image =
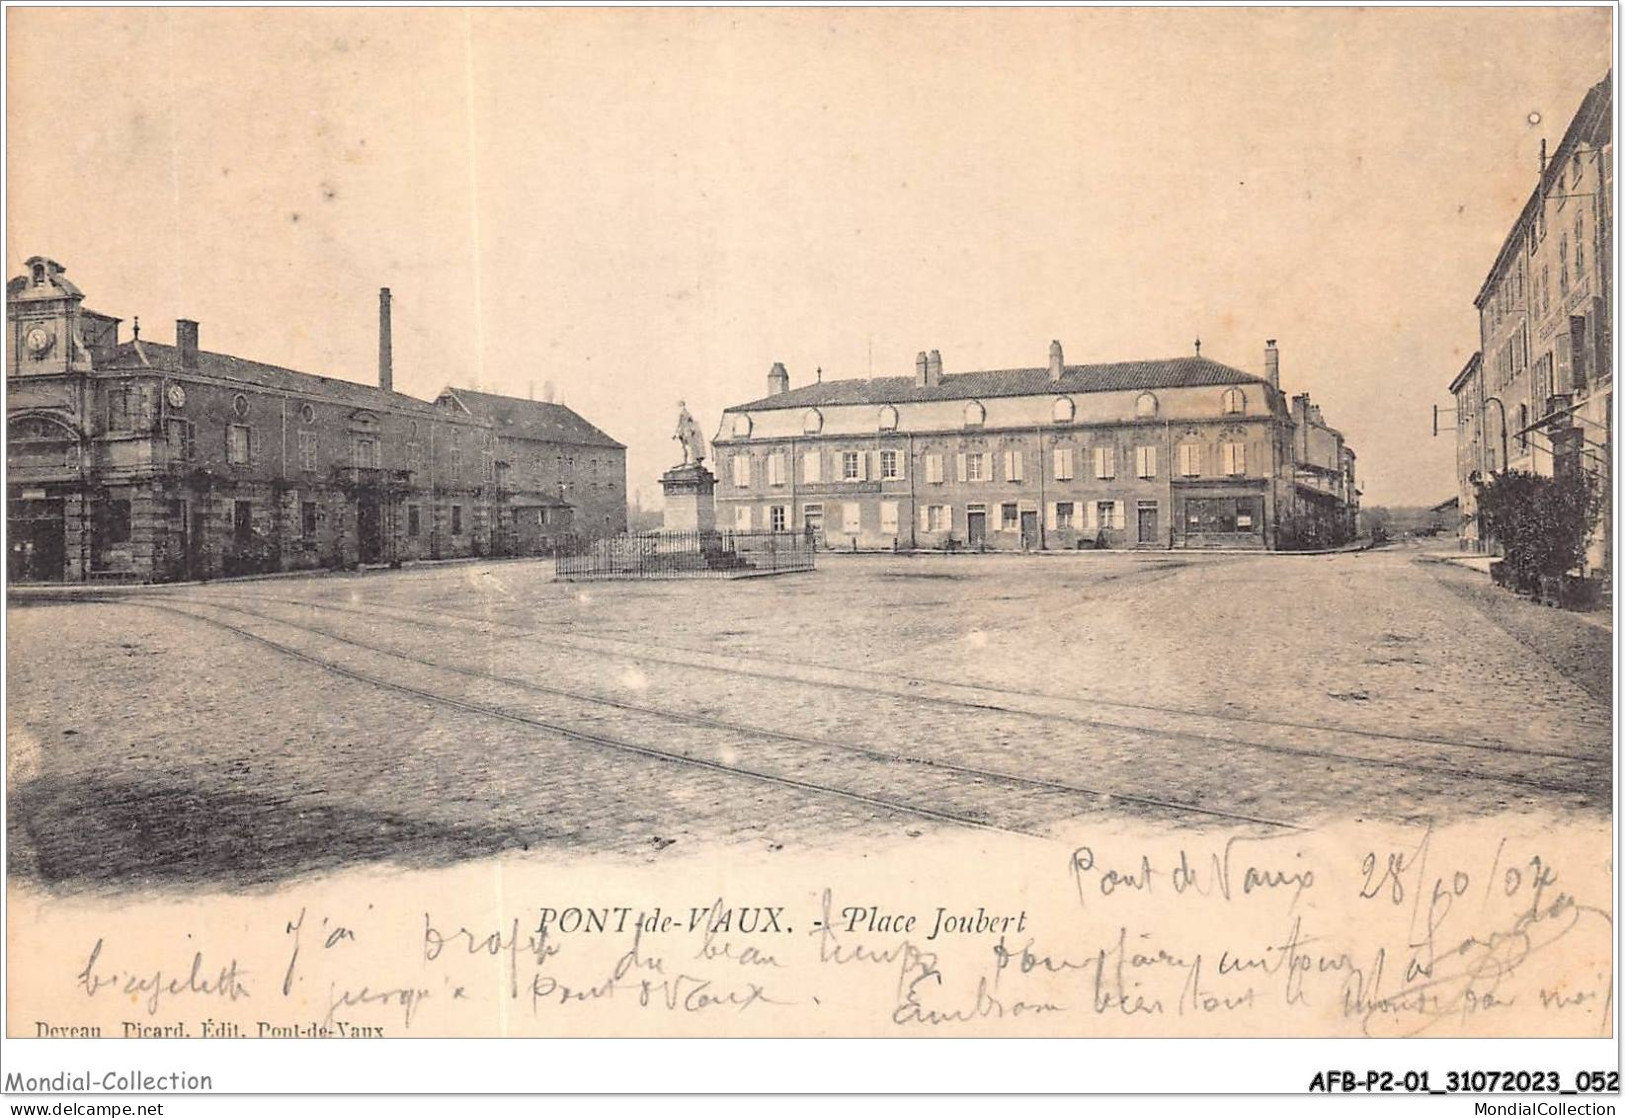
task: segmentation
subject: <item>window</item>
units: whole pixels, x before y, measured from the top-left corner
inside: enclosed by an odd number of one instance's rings
[[[807,411],[803,418],[803,433],[811,435],[821,431],[823,424],[823,415],[815,408]]]
[[[980,453],[973,453],[961,456],[961,460],[964,464],[964,479],[968,481],[982,481],[985,475],[984,464],[984,455]]]
[[[301,511],[301,535],[308,540],[314,538],[317,532],[317,506],[314,501],[303,500],[300,507]]]
[[[860,532],[861,526],[861,503],[850,501],[844,505],[843,516],[843,531],[851,536]]]
[[[1184,504],[1187,531],[1193,533],[1257,532],[1262,522],[1262,499],[1257,497],[1237,498],[1187,498]]]
[[[925,456],[926,481],[930,484],[942,484],[944,479],[942,455],[938,453],[930,453]]]
[[[740,413],[735,416],[733,423],[733,433],[736,438],[748,438],[752,431],[752,421],[748,414]]]
[[[1158,411],[1158,399],[1153,393],[1144,392],[1136,399],[1135,413],[1138,418],[1151,418],[1156,416]]]
[[[948,522],[949,512],[949,506],[933,505],[925,507],[925,530],[933,532],[938,532],[948,530],[950,526]]]
[[[1226,442],[1221,445],[1223,473],[1230,476],[1242,475],[1246,473],[1246,447],[1244,443],[1238,442]]]
[[[821,483],[821,474],[822,456],[818,450],[805,452],[803,456],[803,480],[811,485]]]
[[[1015,503],[1005,503],[1000,506],[1001,531],[1016,531],[1019,527],[1019,506]]]
[[[1181,475],[1186,477],[1199,476],[1202,471],[1202,457],[1200,444],[1188,442],[1179,444],[1179,471]]]
[[[785,482],[785,455],[780,452],[770,453],[767,459],[768,485],[773,486],[782,486]]]
[[[1527,404],[1520,404],[1518,410],[1518,432],[1517,439],[1520,450],[1528,451],[1529,446],[1529,435],[1527,430],[1529,423],[1529,409]]]
[[[881,450],[880,455],[880,475],[883,480],[895,480],[901,477],[899,466],[899,453],[895,450]]]
[[[380,447],[379,442],[376,438],[356,436],[352,441],[352,465],[359,469],[377,469],[380,465]]]
[[[451,533],[459,536],[462,532],[462,506],[454,504],[451,508]]]
[[[140,425],[141,411],[141,389],[134,385],[117,385],[109,388],[107,396],[107,427],[109,431],[121,432],[137,430]]]
[[[749,506],[740,506],[736,509],[735,518],[735,526],[738,531],[749,531],[751,526],[751,510]]]
[[[1222,395],[1222,413],[1227,414],[1244,414],[1246,406],[1245,396],[1240,389],[1230,388]]]
[[[856,481],[862,479],[861,458],[861,453],[856,451],[847,451],[842,453],[842,476],[845,481]]]
[[[750,486],[751,462],[748,454],[738,453],[731,457],[732,480],[735,487],[743,488]]]
[[[245,395],[239,394],[233,398],[233,409],[235,414],[240,418],[246,418],[249,412],[249,402]]]
[[[965,405],[963,414],[965,427],[981,427],[985,423],[986,413],[985,407],[979,401],[971,401]]]
[[[1094,471],[1096,479],[1110,479],[1115,477],[1115,448],[1108,446],[1098,446],[1093,449],[1094,465]]]
[[[1136,451],[1136,475],[1140,478],[1147,479],[1157,477],[1157,446],[1137,446]]]
[[[1054,423],[1061,424],[1071,423],[1075,417],[1076,411],[1075,402],[1069,397],[1064,396],[1056,398],[1052,406],[1052,417]]]
[[[316,471],[318,467],[318,437],[315,431],[299,431],[298,436],[298,449],[300,468],[305,471]]]
[[[131,536],[131,501],[127,499],[108,499],[97,503],[93,525],[97,550],[129,543]]]
[[[1053,451],[1053,472],[1055,480],[1060,481],[1072,480],[1074,476],[1073,451],[1072,447],[1056,447]]]
[[[882,534],[891,535],[896,535],[898,531],[898,503],[894,501],[886,501],[880,503],[880,527]]]
[[[419,537],[421,530],[421,514],[419,505],[413,504],[407,507],[407,535],[412,538]],[[546,509],[539,509],[538,524],[545,524]]]
[[[1119,503],[1114,501],[1100,501],[1095,504],[1095,512],[1096,528],[1101,529],[1121,529],[1123,525],[1119,512]]]
[[[880,409],[878,419],[878,428],[882,431],[895,431],[898,426],[898,412],[896,408],[890,405],[885,405]]]
[[[1584,247],[1584,210],[1577,211],[1574,232],[1574,272],[1576,284],[1582,281],[1585,256]]]
[[[1018,449],[1005,449],[1003,466],[1006,480],[1010,482],[1019,482],[1023,480],[1024,466],[1024,452]]]
[[[460,480],[462,459],[460,446],[454,445],[449,448],[448,459],[448,479],[452,481]]]
[[[194,426],[189,420],[170,418],[165,421],[165,433],[171,459],[176,462],[189,461],[194,457]]]
[[[776,532],[786,531],[788,518],[786,506],[780,505],[770,506],[769,513],[769,526],[771,531]]]
[[[314,422],[315,416],[315,409],[310,403],[306,403],[301,406],[300,413],[302,421],[308,424]]]
[[[1567,233],[1560,238],[1559,257],[1560,270],[1559,277],[1559,294],[1565,294],[1569,291],[1570,283],[1569,258],[1569,243]]]
[[[229,464],[238,465],[246,465],[250,462],[252,447],[252,430],[247,426],[234,424],[227,427],[227,459]]]
[[[1053,526],[1058,529],[1071,530],[1074,525],[1074,504],[1070,502],[1059,502],[1054,505],[1055,513]]]

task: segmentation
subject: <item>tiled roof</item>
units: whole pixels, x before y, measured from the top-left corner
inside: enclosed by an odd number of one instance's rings
[[[1260,378],[1203,357],[1190,357],[1065,367],[1060,381],[1052,380],[1046,367],[943,374],[940,385],[920,387],[913,376],[822,381],[725,409],[729,412],[781,408],[851,404],[917,403],[943,400],[1176,388],[1266,383]]]
[[[392,408],[434,414],[437,409],[429,402],[399,392],[387,391],[375,385],[315,375],[208,351],[199,351],[196,368],[183,370],[176,346],[140,340],[120,343],[113,359],[104,369],[157,369],[181,375],[194,373],[282,391],[320,394],[330,400],[366,408]]]
[[[565,405],[490,394],[469,389],[448,387],[443,394],[449,393],[475,417],[492,422],[498,434],[507,437],[624,449],[623,445],[594,426]]]

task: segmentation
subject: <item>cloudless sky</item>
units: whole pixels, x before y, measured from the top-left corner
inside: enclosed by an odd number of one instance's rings
[[[429,397],[447,383],[558,397],[629,446],[629,485],[657,506],[657,474],[681,458],[671,438],[679,398],[712,434],[723,407],[765,395],[768,367],[783,360],[793,380],[911,373],[916,350],[940,348],[946,371],[1043,365],[1051,337],[1062,339],[1069,363],[1172,356],[1192,351],[1261,374],[1265,338],[1280,339],[1283,387],[1310,393],[1357,450],[1367,504],[1433,503],[1454,493],[1452,429],[1431,439],[1432,406],[1478,343],[1473,297],[1535,181],[1541,137],[1555,144],[1584,94],[1609,69],[1612,11],[1598,7],[1515,9],[386,10],[9,9],[7,268],[37,253],[59,260],[97,310],[142,321],[144,335],[169,342],[177,316],[199,319],[204,348],[361,381],[375,377],[377,288],[393,288],[396,388]]]

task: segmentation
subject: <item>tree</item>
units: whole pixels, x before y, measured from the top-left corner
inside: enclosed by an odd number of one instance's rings
[[[1601,505],[1595,477],[1577,469],[1552,478],[1514,469],[1491,475],[1489,481],[1475,481],[1478,512],[1483,532],[1502,546],[1512,583],[1520,588],[1537,588],[1541,577],[1559,577],[1580,566]]]

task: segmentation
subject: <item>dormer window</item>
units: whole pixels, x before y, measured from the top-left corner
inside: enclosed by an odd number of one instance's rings
[[[1159,404],[1156,396],[1150,392],[1144,392],[1136,399],[1135,413],[1138,418],[1153,418],[1157,415]]]
[[[821,431],[823,424],[823,415],[817,408],[811,408],[804,414],[803,423],[804,434],[813,435],[817,434]]]
[[[898,428],[899,417],[897,409],[890,405],[885,405],[880,409],[878,417],[878,428],[882,431],[894,431]]]
[[[1071,423],[1075,417],[1076,411],[1075,402],[1069,396],[1062,396],[1055,399],[1052,405],[1052,421],[1058,424],[1064,424]]]
[[[1241,390],[1236,388],[1231,388],[1222,395],[1222,413],[1227,415],[1244,414],[1246,406],[1245,397]]]
[[[984,425],[986,417],[985,407],[978,401],[973,400],[966,404],[964,410],[964,426],[969,427],[980,427]]]
[[[32,266],[32,281],[36,286],[44,284],[46,280],[46,265],[42,262],[36,261]]]
[[[749,438],[752,432],[753,424],[749,414],[740,413],[735,416],[732,427],[733,435],[737,438]]]

